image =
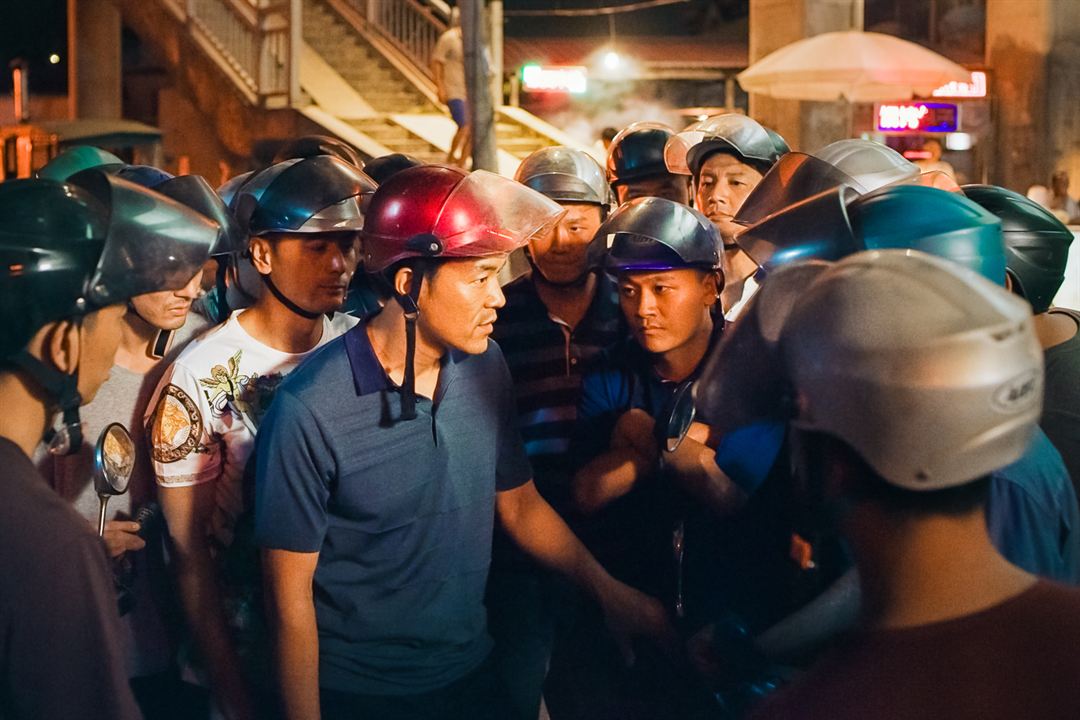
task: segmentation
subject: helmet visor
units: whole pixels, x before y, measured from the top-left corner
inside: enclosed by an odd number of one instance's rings
[[[218,236],[210,252],[211,256],[237,253],[247,250],[248,239],[221,198],[211,187],[203,177],[196,175],[187,175],[171,179],[156,187],[156,191],[183,204],[218,224],[220,229]]]
[[[443,204],[431,233],[442,243],[440,257],[476,257],[507,253],[526,244],[532,236],[550,231],[566,211],[559,204],[539,193],[511,180],[487,171],[479,170],[473,172],[456,185]]]
[[[854,181],[846,174],[828,163],[805,153],[792,152],[783,156],[748,195],[734,218],[736,223],[746,226],[752,225],[785,208],[828,190],[844,185],[855,186]]]
[[[760,267],[770,269],[797,261],[810,259],[837,260],[862,249],[852,230],[846,204],[859,195],[849,188],[842,186],[824,192],[777,212],[736,235],[735,242]]]
[[[258,198],[248,224],[250,234],[301,232],[360,231],[363,227],[363,210],[376,188],[376,184],[359,169],[333,156],[320,155],[295,162],[279,173],[273,172],[274,166],[264,172],[272,179]],[[240,195],[246,194],[248,188],[242,188]]]
[[[216,223],[174,200],[119,178],[100,172],[81,174],[79,184],[109,208],[109,228],[101,258],[90,281],[89,298],[93,305],[100,307],[122,302],[131,297],[152,292],[181,289],[191,280],[209,257],[210,248],[218,237],[220,228]]]
[[[687,157],[691,148],[698,144],[705,138],[705,134],[700,131],[701,122],[690,125],[682,131],[672,136],[665,145],[664,152],[664,160],[669,172],[684,175],[691,175],[692,173],[687,161]]]

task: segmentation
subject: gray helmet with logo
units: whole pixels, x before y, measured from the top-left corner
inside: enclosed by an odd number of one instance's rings
[[[800,402],[772,403],[772,409],[784,408],[797,427],[834,436],[849,444],[886,482],[913,491],[933,491],[972,482],[1014,461],[1025,452],[1041,413],[1043,361],[1027,304],[979,274],[945,260],[909,249],[859,252],[823,270],[805,271],[803,264],[784,267],[766,282],[784,290],[775,294],[759,293],[748,312],[764,329],[759,346],[772,354],[772,362],[741,363],[742,372],[755,373],[766,367],[782,374],[761,385],[789,386]],[[709,360],[700,381],[699,404],[710,418],[734,412],[743,398],[729,390],[742,384],[734,377],[718,383],[719,374],[735,372],[736,364],[727,362],[736,346],[733,338],[725,341]]]
[[[515,176],[516,181],[559,203],[580,203],[599,205],[605,214],[615,203],[613,195],[603,170],[594,158],[582,151],[560,146],[542,148],[532,153],[522,161]]]
[[[640,271],[688,268],[715,270],[720,268],[722,241],[714,225],[698,211],[681,204],[663,198],[643,197],[622,205],[597,231],[597,236],[606,240],[607,252],[604,262],[605,267],[613,271]]]

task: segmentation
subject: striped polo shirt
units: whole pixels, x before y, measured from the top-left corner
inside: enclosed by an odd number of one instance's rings
[[[503,352],[514,382],[519,426],[534,473],[537,488],[560,512],[566,508],[570,483],[574,470],[568,452],[576,419],[582,379],[602,350],[628,335],[620,308],[616,284],[605,274],[599,273],[594,301],[574,329],[549,314],[530,277],[522,278],[505,289],[507,304],[499,313],[493,335]]]

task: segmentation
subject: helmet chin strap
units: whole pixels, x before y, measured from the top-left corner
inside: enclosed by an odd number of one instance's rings
[[[78,368],[73,374],[67,374],[48,366],[24,350],[11,358],[11,362],[31,376],[58,404],[62,413],[63,426],[59,430],[49,429],[44,437],[49,447],[50,455],[71,455],[79,451],[83,441],[83,436],[79,411],[82,401],[78,388]]]
[[[417,302],[423,279],[423,273],[414,272],[412,282],[408,294],[395,293],[395,299],[402,308],[404,312],[406,326],[406,352],[405,363],[401,393],[401,420],[412,420],[416,418],[415,370],[416,324],[419,314]]]
[[[323,313],[309,311],[299,306],[284,295],[273,282],[269,274],[264,274],[260,273],[260,277],[266,287],[277,300],[289,310],[298,315],[306,319],[313,320],[322,317]]]

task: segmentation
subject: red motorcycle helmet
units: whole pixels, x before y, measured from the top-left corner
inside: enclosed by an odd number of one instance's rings
[[[402,260],[415,257],[438,258],[465,258],[504,254],[524,245],[530,237],[551,227],[565,211],[561,206],[537,192],[496,174],[481,170],[469,173],[457,168],[440,165],[426,165],[405,169],[393,175],[375,191],[366,214],[363,232],[365,257],[364,266],[368,272],[379,272]]]

